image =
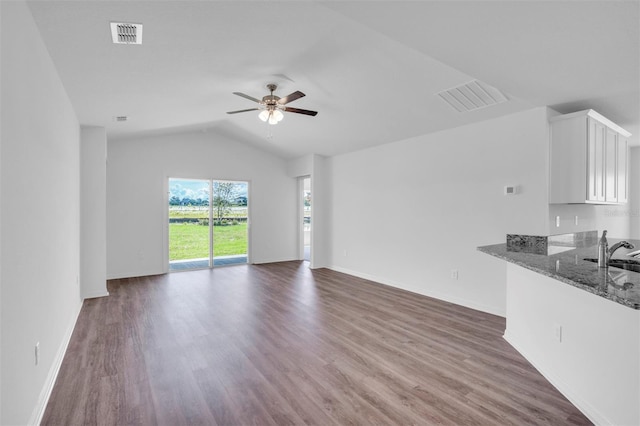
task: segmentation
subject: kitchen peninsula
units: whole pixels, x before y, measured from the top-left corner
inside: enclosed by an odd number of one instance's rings
[[[507,261],[507,273],[506,328],[504,338],[530,362],[555,386],[596,424],[640,425],[640,273],[614,267],[598,268],[597,264],[584,259],[597,257],[597,232],[544,237],[510,235],[507,239],[508,243],[478,247],[480,251]],[[619,249],[613,258],[631,258],[625,255],[631,250]],[[640,249],[640,241],[628,240]],[[620,240],[609,239],[611,245]]]

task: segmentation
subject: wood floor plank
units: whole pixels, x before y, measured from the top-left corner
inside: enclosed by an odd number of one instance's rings
[[[290,425],[397,424],[488,425],[590,424],[589,420],[576,409],[503,339],[505,319],[325,269],[310,270],[305,262],[284,262],[264,265],[247,265],[108,281],[109,297],[85,301],[44,416],[43,425],[205,425]]]

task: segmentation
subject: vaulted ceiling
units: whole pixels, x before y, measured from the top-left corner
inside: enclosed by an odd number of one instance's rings
[[[27,1],[82,125],[105,126],[109,139],[198,129],[223,134],[291,159],[309,153],[333,155],[434,132],[546,104],[562,113],[592,108],[633,133],[632,142],[638,145],[640,128],[640,1],[289,1],[52,1]],[[250,101],[232,94],[235,90],[259,98],[267,94],[266,83],[277,83],[280,97],[299,89],[307,95],[289,106],[320,111],[316,118],[289,113],[277,126],[270,126],[257,119],[257,111],[228,116],[227,111],[254,107]],[[501,90],[510,101],[470,112],[459,113],[437,96],[438,92],[476,79]],[[116,45],[111,42],[110,25],[111,21],[143,23],[143,45]],[[126,122],[114,122],[115,116],[129,116]]]

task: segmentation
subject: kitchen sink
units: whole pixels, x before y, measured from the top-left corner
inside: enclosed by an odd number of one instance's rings
[[[640,273],[640,261],[631,259],[620,259],[616,258],[614,259],[610,259],[609,264],[610,267],[614,267],[631,271],[638,272]],[[598,258],[585,258],[584,260],[596,263],[598,262]]]

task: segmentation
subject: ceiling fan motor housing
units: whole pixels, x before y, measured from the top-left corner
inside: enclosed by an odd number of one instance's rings
[[[277,85],[273,83],[271,83],[266,86],[269,91],[270,89],[270,95],[267,95],[262,98],[263,104],[264,102],[267,106],[274,105],[275,105],[280,98],[272,93],[277,89]]]
[[[275,95],[267,95],[262,98],[262,102],[266,104],[267,105],[275,105],[280,98],[281,97],[279,97]]]

